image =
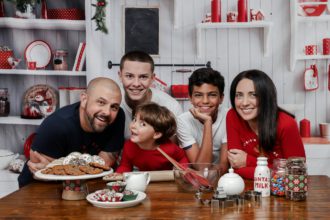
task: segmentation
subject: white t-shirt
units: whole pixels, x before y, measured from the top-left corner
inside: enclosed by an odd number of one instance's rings
[[[189,149],[192,145],[196,143],[200,147],[202,143],[203,133],[203,124],[198,120],[194,118],[192,114],[188,111],[180,115],[177,119],[178,128],[177,131],[177,136],[180,142],[180,146],[184,149]],[[217,119],[212,125],[213,149],[213,156],[212,163],[219,163],[219,152],[222,144],[227,143],[226,124],[226,119],[227,109],[221,106],[219,106]]]
[[[176,100],[168,94],[164,92],[157,89],[150,88],[152,92],[152,95],[151,102],[154,102],[160,105],[160,106],[164,106],[168,108],[176,117],[182,114],[182,108],[178,101]],[[129,124],[131,123],[132,119],[132,110],[127,104],[125,100],[125,93],[126,92],[122,91],[122,99],[121,106],[124,111],[125,115],[125,139],[129,139],[131,133],[129,129]]]

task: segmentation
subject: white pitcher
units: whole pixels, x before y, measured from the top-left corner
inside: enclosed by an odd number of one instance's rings
[[[150,174],[147,172],[131,172],[127,173],[124,173],[124,179],[127,184],[126,187],[126,189],[130,190],[134,190],[143,192],[147,189],[146,188],[150,181]]]

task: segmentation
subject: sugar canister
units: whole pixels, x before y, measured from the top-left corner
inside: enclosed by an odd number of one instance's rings
[[[68,70],[67,56],[68,54],[67,50],[62,49],[58,49],[57,51],[56,49],[53,60],[54,70]]]
[[[9,100],[8,89],[6,88],[0,88],[0,116],[8,116],[10,111],[10,104]]]

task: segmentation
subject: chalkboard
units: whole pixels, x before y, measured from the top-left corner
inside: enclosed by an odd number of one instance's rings
[[[140,50],[145,52],[151,55],[159,55],[159,8],[125,8],[125,53],[134,50]]]

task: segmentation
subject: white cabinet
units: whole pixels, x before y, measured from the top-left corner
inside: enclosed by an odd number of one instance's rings
[[[305,55],[303,50],[304,48],[302,43],[306,43],[298,41],[303,34],[304,36],[304,32],[301,31],[301,27],[308,25],[313,29],[312,24],[319,23],[328,23],[329,25],[330,19],[330,15],[325,13],[324,13],[319,16],[303,16],[299,15],[300,8],[304,5],[308,5],[327,4],[327,2],[304,2],[300,3],[299,0],[290,0],[291,27],[291,39],[290,62],[290,70],[294,72],[295,65],[298,60],[311,60],[330,59],[330,55],[322,55],[322,50],[320,50],[321,47],[318,48],[318,55]],[[316,45],[321,43],[319,42],[313,42]],[[311,33],[309,33],[305,31],[307,35]]]
[[[329,168],[330,164],[330,144],[306,144],[304,145],[305,149],[307,166],[309,175],[326,175],[330,177],[330,172]]]

